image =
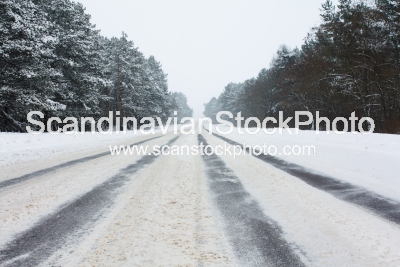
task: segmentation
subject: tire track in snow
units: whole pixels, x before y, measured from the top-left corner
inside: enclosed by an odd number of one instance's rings
[[[262,154],[258,156],[253,154],[253,156],[287,173],[300,179],[311,186],[330,194],[338,199],[357,205],[369,211],[378,216],[396,224],[400,225],[400,203],[394,200],[385,197],[352,184],[330,177],[314,173],[299,165],[292,163],[286,161],[270,155],[266,155]],[[213,133],[213,135],[232,145],[243,147],[243,145],[217,134]],[[248,147],[247,150],[249,152]]]
[[[119,173],[115,175],[89,192],[79,198],[64,206],[60,210],[45,218],[34,227],[20,235],[8,244],[5,249],[0,250],[0,266],[16,266],[20,267],[27,266],[37,266],[59,249],[63,247],[68,238],[77,234],[83,228],[89,229],[95,222],[105,216],[107,209],[110,209],[114,203],[114,200],[124,186],[128,183],[132,176],[142,169],[154,162],[158,156],[152,154],[144,156],[136,162],[119,171]],[[177,136],[164,145],[171,146],[180,136]]]
[[[255,199],[247,192],[242,184],[235,175],[232,170],[228,168],[222,159],[214,154],[209,156],[205,155],[202,156],[207,167],[206,170],[209,181],[209,185],[212,197],[212,200],[223,220],[223,226],[226,231],[227,238],[241,266],[305,266],[296,254],[291,246],[283,237],[283,233],[279,225],[264,214]],[[197,140],[205,146],[209,145],[206,140],[200,133]]]
[[[0,190],[4,188],[9,187],[22,182],[36,178],[40,176],[52,173],[65,168],[73,166],[78,164],[87,162],[96,159],[109,155],[110,155],[110,151],[106,152],[105,152],[90,156],[70,161],[54,166],[40,170],[20,176],[20,177],[13,178],[0,182]],[[141,141],[131,145],[131,146],[143,144],[143,143],[162,137],[160,136],[156,137],[155,137]]]
[[[218,228],[214,226],[215,221],[212,215],[207,185],[207,180],[203,171],[204,165],[200,156],[183,154],[185,155],[167,155],[154,162],[149,168],[143,169],[127,187],[112,213],[104,223],[96,224],[96,228],[92,234],[77,246],[72,244],[70,249],[64,248],[52,255],[50,259],[42,265],[47,266],[150,266],[207,266],[232,267],[231,256]],[[187,146],[197,145],[197,135],[184,135],[173,145],[182,146]],[[74,250],[76,254],[69,254],[69,250]]]

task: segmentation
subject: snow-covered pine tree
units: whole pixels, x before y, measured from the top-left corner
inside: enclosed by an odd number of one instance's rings
[[[1,65],[0,72],[0,130],[5,131],[25,131],[26,114],[32,110],[36,110],[44,112],[50,112],[55,109],[62,107],[50,99],[57,87],[55,81],[59,79],[63,75],[56,69],[52,68],[51,64],[55,59],[54,49],[58,42],[57,36],[50,30],[54,25],[46,19],[46,14],[35,4],[29,0],[24,1],[12,0],[5,0],[0,2],[0,61]]]
[[[85,13],[85,9],[81,4],[66,0],[56,0],[52,1],[38,0],[33,0],[40,6],[47,16],[47,20],[52,23],[52,33],[57,35],[58,39],[54,51],[56,58],[52,63],[53,68],[62,73],[62,77],[60,77],[54,81],[57,85],[57,90],[51,100],[66,105],[64,116],[73,116],[77,117],[86,116],[90,116],[99,117],[101,113],[99,108],[100,92],[107,82],[102,75],[101,57],[99,39],[99,33],[90,22],[90,15]]]
[[[25,131],[26,115],[31,111],[42,111],[45,115],[44,121],[53,116],[64,117],[93,117],[108,116],[109,111],[120,111],[120,117],[135,117],[139,120],[144,117],[160,117],[164,119],[171,114],[177,105],[168,91],[167,76],[163,71],[159,62],[153,57],[146,59],[127,37],[124,32],[120,38],[107,39],[101,36],[90,22],[90,15],[86,14],[83,5],[67,0],[5,0],[0,2],[0,131]]]
[[[168,89],[167,74],[165,74],[160,63],[153,57],[155,56],[150,56],[147,60],[148,72],[149,78],[149,82],[151,93],[149,97],[150,103],[149,107],[151,108],[154,113],[154,116],[160,117],[163,120],[167,119],[171,115],[171,111],[174,107],[174,103]]]
[[[144,105],[143,100],[144,94],[141,87],[142,83],[141,72],[145,59],[141,53],[134,46],[133,42],[128,40],[126,34],[122,32],[122,36],[119,38],[104,39],[104,46],[105,52],[104,63],[104,67],[106,78],[110,80],[112,85],[108,87],[107,95],[113,100],[109,104],[109,108],[115,111],[119,111],[121,116],[126,117],[137,117],[141,112]]]
[[[193,111],[189,106],[187,103],[187,98],[183,93],[179,92],[173,92],[172,95],[172,97],[176,105],[176,110],[178,113],[178,121],[179,121],[184,117],[192,117],[193,115]]]

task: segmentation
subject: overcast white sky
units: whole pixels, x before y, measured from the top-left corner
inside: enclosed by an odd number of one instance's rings
[[[273,56],[281,44],[287,44],[290,48],[300,47],[308,31],[319,22],[320,6],[326,0],[241,0],[205,0],[199,1],[167,0],[77,0],[87,8],[87,12],[92,15],[92,21],[104,36],[110,37],[115,36],[119,37],[123,31],[127,33],[129,37],[146,57],[153,55],[163,66],[164,71],[168,73],[169,87],[170,91],[179,91],[184,93],[188,98],[189,105],[194,109],[194,116],[202,116],[203,104],[209,101],[213,96],[217,97],[229,82],[241,82],[257,75],[262,68],[268,67]]]

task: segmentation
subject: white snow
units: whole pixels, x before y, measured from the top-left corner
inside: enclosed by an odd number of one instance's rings
[[[58,102],[53,101],[49,99],[46,100],[46,101],[49,106],[50,106],[50,110],[56,111],[59,110],[65,110],[67,106]]]
[[[202,161],[200,157],[192,156],[162,156],[154,163],[153,167],[142,170],[132,178],[132,182],[127,189],[119,198],[110,215],[96,226],[92,234],[78,245],[72,242],[68,249],[64,249],[54,254],[43,266],[56,266],[60,265],[77,266],[187,266],[233,266],[232,259],[220,234],[215,226],[209,204],[210,200],[207,195],[206,180],[202,175]],[[181,136],[176,145],[195,145],[197,141],[196,136]]]
[[[93,134],[89,132],[74,134],[53,134],[45,133],[36,135],[23,133],[8,133],[0,132],[0,167],[2,171],[0,174],[0,181],[16,177],[42,169],[54,166],[68,161],[109,151],[109,146],[122,145],[129,145],[135,143],[138,138],[149,139],[160,135],[160,130],[156,129],[155,134],[144,135],[138,131],[135,134],[130,130],[126,134],[113,132],[113,134],[106,135],[96,132]]]
[[[0,246],[5,244],[16,234],[28,229],[45,216],[50,214],[66,203],[84,194],[92,189],[97,185],[105,181],[110,178],[123,168],[142,157],[138,155],[120,156],[113,156],[109,155],[101,158],[76,165],[50,174],[42,175],[38,177],[7,188],[2,189],[0,196]],[[168,134],[167,136],[147,142],[146,145],[152,146],[158,144],[167,142],[172,137]],[[71,154],[62,158],[63,162],[77,159],[76,154]],[[140,136],[129,140],[135,142],[148,139],[148,137]],[[108,150],[100,147],[99,152],[104,152]],[[79,156],[87,156],[93,154],[82,154]]]
[[[191,266],[201,263],[205,266],[231,266],[235,264],[235,260],[223,236],[207,192],[203,161],[200,156],[161,156],[152,165],[136,174],[129,185],[118,198],[113,210],[77,243],[73,240],[62,250],[54,254],[44,265],[99,266],[152,266],[157,265]],[[384,220],[358,207],[337,199],[268,164],[249,155],[234,157],[227,155],[221,157],[260,204],[266,215],[280,225],[288,242],[292,243],[304,262],[311,266],[400,266],[400,227]],[[276,145],[280,151],[286,145],[292,146],[314,145],[318,151],[316,156],[277,156],[315,171],[354,184],[395,200],[400,200],[400,177],[398,173],[400,154],[400,136],[379,134],[363,135],[345,134],[341,135],[300,131],[299,135],[279,134],[240,135],[235,132],[227,137],[237,142],[249,145]],[[3,189],[0,195],[0,246],[11,240],[15,234],[28,229],[46,215],[50,214],[66,203],[89,191],[127,165],[137,160],[139,156],[115,157],[108,156],[80,164]],[[0,181],[73,160],[103,152],[109,151],[109,145],[131,144],[156,136],[139,134],[115,135],[90,134],[66,135],[0,133]],[[176,144],[189,146],[197,143],[197,136],[180,136]],[[170,134],[146,143],[151,146],[164,144],[174,137]],[[204,133],[205,138],[212,145],[221,145],[224,141]]]
[[[384,220],[356,206],[337,199],[329,194],[310,186],[302,181],[250,155],[242,155],[235,158],[229,155],[221,156],[229,168],[233,170],[248,191],[255,197],[267,216],[276,222],[283,230],[285,239],[295,247],[298,254],[307,266],[364,266],[400,266],[400,227]],[[221,145],[223,141],[214,136],[205,134],[208,143],[213,146]]]
[[[240,136],[236,127],[232,134],[226,137],[241,144],[245,143],[250,146],[267,144],[276,146],[281,154],[275,156],[304,167],[319,173],[360,186],[378,194],[400,201],[400,176],[398,166],[400,162],[400,135],[378,134],[372,134],[368,135],[347,133],[343,135],[337,135],[331,131],[328,135],[325,131],[318,134],[314,131],[299,131],[299,133],[290,135],[284,130],[282,134],[268,135],[261,131],[258,135],[251,135],[242,130],[244,134]],[[286,145],[293,147],[297,145],[302,147],[307,145],[316,147],[317,155],[286,156],[281,153]],[[224,132],[228,129],[223,126],[219,126]],[[291,129],[293,133],[295,129]]]

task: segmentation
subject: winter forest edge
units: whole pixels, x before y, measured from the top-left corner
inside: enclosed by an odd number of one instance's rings
[[[15,132],[26,132],[27,114],[31,111],[41,111],[44,115],[44,122],[55,116],[62,119],[68,117],[92,117],[97,120],[101,117],[108,117],[110,111],[120,111],[120,117],[135,117],[139,122],[142,117],[158,117],[164,120],[172,115],[177,110],[179,118],[192,116],[193,110],[188,106],[185,94],[176,92],[172,93],[168,91],[167,75],[162,69],[161,64],[152,56],[146,59],[124,32],[120,38],[114,37],[110,39],[102,36],[90,21],[90,16],[82,5],[68,0],[57,0],[53,1],[33,0],[24,1],[6,0],[0,2],[0,131]]]
[[[234,114],[241,112],[244,118],[256,117],[262,121],[266,117],[278,118],[279,111],[283,111],[286,118],[294,116],[295,111],[310,111],[316,118],[316,112],[320,112],[320,117],[326,117],[331,121],[338,117],[348,118],[353,111],[359,117],[372,117],[376,126],[375,132],[400,134],[400,0],[383,0],[365,1],[340,0],[336,7],[328,0],[321,6],[321,24],[311,30],[301,48],[291,49],[283,45],[278,51],[269,68],[262,69],[256,78],[252,78],[240,83],[229,83],[218,98],[212,98],[205,106],[204,114],[215,121],[218,111],[229,111]],[[315,130],[315,122],[303,129]],[[327,126],[322,123],[319,128],[324,131]],[[277,126],[270,123],[269,127]],[[367,122],[363,127],[368,128]]]

